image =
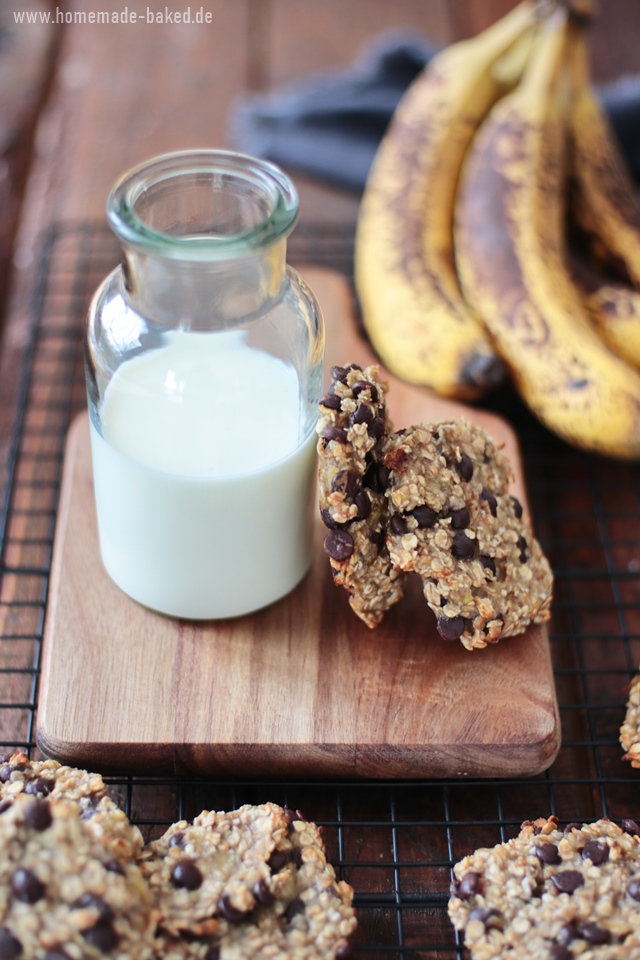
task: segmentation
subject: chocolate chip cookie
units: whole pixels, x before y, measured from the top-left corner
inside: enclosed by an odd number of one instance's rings
[[[2,756],[0,763],[0,807],[21,795],[54,800],[63,799],[77,806],[81,816],[89,825],[90,830],[109,844],[114,855],[127,858],[136,857],[140,852],[143,842],[142,836],[138,828],[132,825],[122,810],[106,795],[105,786],[101,775],[58,763],[53,760],[31,761],[23,751],[19,750],[12,754]]]
[[[620,742],[625,752],[623,759],[629,761],[634,768],[640,768],[640,672],[635,675],[630,686],[625,718],[620,730]]]
[[[336,881],[334,871],[327,861],[318,828],[292,811],[269,803],[258,806],[246,805],[230,813],[203,812],[191,823],[177,822],[161,838],[148,846],[141,865],[159,902],[163,957],[196,957],[205,960],[268,957],[292,960],[319,960],[349,957],[348,938],[355,927],[351,888],[345,883]]]
[[[467,649],[480,648],[523,631],[532,622],[539,623],[548,619],[552,588],[552,573],[520,502],[508,492],[512,476],[508,459],[483,430],[464,421],[415,426],[398,432],[385,448],[383,464],[389,472],[386,487],[388,505],[387,545],[392,564],[401,571],[417,571],[422,578],[424,595],[437,620],[437,630],[445,640],[460,640]]]
[[[523,823],[519,837],[491,848],[481,848],[455,865],[448,912],[456,929],[464,932],[464,940],[472,960],[507,958],[522,960],[569,960],[577,956],[597,960],[636,960],[640,954],[640,827],[632,820],[624,820],[621,826],[604,819],[592,824],[573,823],[561,830],[555,817]]]
[[[329,556],[334,582],[348,590],[350,606],[371,629],[379,624],[387,610],[403,595],[404,575],[392,566],[385,542],[387,506],[385,489],[388,472],[382,464],[387,441],[392,429],[384,403],[388,386],[380,377],[379,368],[374,365],[365,369],[353,365],[331,368],[332,386],[320,402],[320,416],[317,426],[318,440],[320,513],[328,530],[323,547]]]
[[[130,860],[114,858],[112,849],[89,829],[77,804],[60,799],[44,799],[22,792],[14,798],[2,800],[0,818],[0,956],[4,958],[95,958],[108,956],[118,960],[128,960],[132,957],[147,960],[153,956],[156,916],[151,892],[138,866]]]

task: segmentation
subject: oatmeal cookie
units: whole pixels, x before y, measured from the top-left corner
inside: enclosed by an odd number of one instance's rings
[[[352,609],[371,628],[377,626],[386,611],[402,596],[404,575],[392,566],[385,543],[387,502],[384,494],[387,472],[382,463],[386,443],[392,429],[386,410],[385,397],[388,388],[376,365],[363,369],[352,363],[346,367],[331,367],[332,385],[320,402],[320,417],[317,425],[318,441],[320,514],[329,531],[324,541],[324,548],[329,556],[335,583],[346,588]]]
[[[620,742],[625,752],[623,759],[630,761],[633,768],[640,768],[640,672],[635,675],[630,687],[625,718],[620,730]]]
[[[96,958],[108,956],[114,960],[146,960],[153,956],[154,930],[157,922],[151,892],[138,866],[134,862],[114,859],[112,851],[88,827],[77,804],[60,799],[46,799],[21,793],[13,799],[3,799],[0,817],[0,956],[8,958]]]
[[[569,960],[578,956],[595,960],[636,960],[640,953],[640,829],[634,821],[624,820],[621,827],[606,819],[590,824],[571,823],[561,831],[555,817],[524,822],[519,837],[491,848],[481,848],[455,865],[448,912],[456,929],[462,931],[472,960],[507,958],[522,960]]]
[[[508,459],[483,430],[464,421],[415,426],[397,433],[385,450],[384,465],[390,471],[386,489],[389,506],[387,545],[393,565],[404,571],[417,571],[422,578],[425,598],[437,619],[437,630],[445,640],[460,640],[467,649],[479,648],[523,631],[530,623],[548,620],[552,586],[552,572],[519,501],[508,493],[512,476]]]
[[[137,856],[142,848],[143,840],[138,828],[130,824],[124,812],[106,795],[104,782],[101,775],[61,764],[53,760],[31,761],[25,753],[20,750],[0,758],[0,806],[4,801],[12,800],[22,794],[40,798],[63,799],[76,805],[91,831],[98,837],[102,837],[110,846],[114,855],[129,858]]]
[[[355,927],[351,888],[343,882],[337,882],[333,869],[327,862],[318,828],[292,811],[269,803],[259,806],[246,805],[230,813],[203,812],[190,824],[183,820],[170,827],[162,838],[149,845],[143,856],[142,868],[156,894],[161,912],[162,955],[168,958],[194,957],[203,960],[237,960],[256,957],[307,960],[345,958],[349,955],[348,938]]]

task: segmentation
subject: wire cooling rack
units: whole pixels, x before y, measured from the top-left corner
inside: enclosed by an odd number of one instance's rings
[[[531,418],[508,388],[492,397],[490,405],[514,424],[520,437],[532,510],[539,536],[557,576],[551,638],[564,744],[550,771],[528,780],[430,781],[265,781],[189,778],[107,777],[110,792],[149,839],[158,836],[175,819],[192,817],[202,809],[232,809],[245,802],[272,801],[300,809],[323,826],[328,853],[340,876],[354,886],[359,928],[353,942],[356,958],[462,958],[461,945],[448,920],[446,908],[452,864],[478,846],[492,845],[517,834],[521,821],[555,813],[561,821],[640,818],[639,775],[622,762],[617,733],[623,718],[628,684],[640,660],[640,468],[583,455],[556,440]],[[105,227],[86,223],[58,225],[44,242],[8,466],[9,486],[0,510],[0,750],[22,747],[36,755],[34,740],[41,644],[65,436],[70,419],[85,406],[81,330],[92,291],[118,261],[115,242]],[[290,239],[290,262],[326,265],[351,275],[353,236],[335,230],[297,230]]]

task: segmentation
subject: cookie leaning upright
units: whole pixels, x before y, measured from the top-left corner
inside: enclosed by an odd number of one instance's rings
[[[548,620],[552,586],[552,572],[519,501],[508,493],[512,475],[508,459],[483,430],[464,421],[415,426],[398,432],[386,449],[384,465],[390,470],[386,493],[389,503],[387,544],[392,562],[403,571],[417,571],[423,579],[424,596],[436,616],[438,631],[445,640],[460,640],[467,649],[481,648],[502,638],[523,632],[530,623]]]
[[[384,493],[387,474],[382,462],[391,427],[385,404],[387,385],[380,377],[379,368],[374,365],[363,369],[352,363],[347,367],[331,367],[332,385],[320,402],[320,417],[317,425],[319,468],[318,473],[321,518],[330,531],[324,539],[324,548],[329,557],[335,583],[344,586],[349,594],[349,603],[356,614],[371,628],[377,626],[387,609],[402,597],[404,577],[400,571],[393,569],[385,543],[387,505]]]
[[[480,848],[455,865],[448,912],[456,929],[464,932],[464,941],[472,960],[489,960],[509,957],[520,960],[569,960],[578,956],[596,960],[636,960],[640,955],[640,829],[634,821],[624,820],[621,827],[606,819],[590,824],[570,823],[562,832],[555,817],[524,823],[518,837],[491,848]]]

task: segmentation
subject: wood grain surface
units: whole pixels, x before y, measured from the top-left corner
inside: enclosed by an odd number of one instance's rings
[[[334,586],[321,545],[324,530],[318,519],[315,562],[309,575],[291,595],[259,613],[236,619],[198,624],[154,614],[124,596],[103,571],[98,552],[87,415],[76,420],[69,437],[58,520],[44,642],[44,659],[39,708],[38,746],[45,754],[88,768],[167,772],[398,777],[529,775],[548,767],[559,749],[559,725],[546,628],[537,627],[487,650],[471,652],[440,639],[417,580],[376,631],[369,631],[350,610],[345,592]],[[526,502],[516,441],[508,425],[493,415],[437,398],[390,378],[389,408],[396,426],[464,414],[485,427],[498,442],[504,442],[516,472],[514,492]],[[304,273],[320,300],[327,323],[327,364],[371,361],[369,349],[356,333],[347,283],[336,274],[310,269]]]

